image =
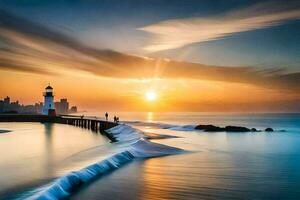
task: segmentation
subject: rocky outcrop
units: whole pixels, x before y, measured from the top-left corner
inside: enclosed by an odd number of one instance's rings
[[[275,131],[271,128],[267,128],[266,127],[265,132],[272,132]]]
[[[244,127],[236,126],[232,126],[220,127],[212,125],[199,125],[195,127],[195,129],[200,130],[202,130],[206,132],[220,132],[224,131],[229,132],[249,132],[255,130],[253,129],[254,130]]]
[[[207,132],[217,132],[224,131],[224,128],[219,127],[212,125],[199,125],[194,128],[198,130],[203,130]]]
[[[7,133],[12,131],[9,130],[0,130],[0,134],[3,133]]]
[[[250,132],[251,130],[249,128],[237,126],[226,126],[225,129],[226,132]]]
[[[202,130],[206,132],[258,132],[260,131],[255,128],[252,128],[250,129],[246,127],[238,126],[232,126],[220,127],[212,125],[197,125],[195,128],[195,129],[200,130]],[[268,128],[264,130],[268,132],[274,131],[273,130],[272,128]]]

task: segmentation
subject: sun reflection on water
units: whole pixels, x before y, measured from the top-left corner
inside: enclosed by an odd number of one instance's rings
[[[154,116],[153,112],[148,112],[147,115],[147,122],[153,122],[153,116],[154,118],[153,114]]]

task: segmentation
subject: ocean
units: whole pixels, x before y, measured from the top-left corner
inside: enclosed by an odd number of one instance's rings
[[[1,153],[0,166],[1,173],[0,180],[0,199],[56,199],[60,198],[77,199],[216,199],[300,199],[300,192],[298,188],[300,184],[300,114],[272,113],[253,113],[249,114],[233,113],[166,113],[109,113],[111,119],[115,115],[120,116],[121,125],[108,131],[115,136],[119,142],[111,143],[105,136],[83,129],[67,125],[57,124],[23,123],[0,123],[0,130],[7,130],[11,132],[0,132],[0,149]],[[194,130],[196,124],[211,124],[221,126],[231,125],[242,126],[263,130],[268,127],[272,127],[275,132],[254,132],[246,133],[206,132]],[[79,113],[79,115],[104,117],[104,113]],[[162,137],[144,137],[156,135]]]

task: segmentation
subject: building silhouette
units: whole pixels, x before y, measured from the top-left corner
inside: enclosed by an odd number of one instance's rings
[[[69,112],[69,103],[67,99],[65,98],[62,99],[61,98],[59,102],[55,102],[55,107],[57,115],[58,114],[68,114]]]
[[[4,105],[7,106],[10,104],[10,96],[9,98],[8,96],[4,98]]]
[[[42,113],[43,105],[43,103],[36,103],[33,105],[25,105],[19,104],[19,101],[12,102],[10,101],[10,97],[6,97],[2,100],[0,100],[0,113]]]
[[[76,106],[72,106],[69,112],[70,113],[77,113],[77,107]]]

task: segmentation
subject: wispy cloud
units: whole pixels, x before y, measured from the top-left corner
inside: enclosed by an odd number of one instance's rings
[[[169,20],[150,25],[139,29],[153,34],[151,42],[144,49],[152,52],[171,49],[179,48],[189,44],[217,40],[236,33],[260,29],[278,25],[287,21],[287,20],[300,19],[300,2],[291,0],[292,1],[272,1],[256,4],[249,7],[238,10],[234,10],[219,16],[201,17]]]
[[[197,63],[180,62],[163,59],[155,59],[125,54],[111,50],[104,50],[91,48],[66,35],[15,16],[7,12],[0,10],[0,69],[9,70],[15,70],[30,73],[34,73],[50,75],[56,73],[60,74],[60,69],[72,71],[84,71],[102,77],[134,79],[161,78],[168,78],[172,79],[183,78],[201,80],[211,80],[228,82],[233,83],[242,83],[249,84],[276,89],[286,89],[300,91],[300,73],[287,74],[280,70],[274,69],[260,71],[256,68],[250,67],[240,67],[214,66]]]

